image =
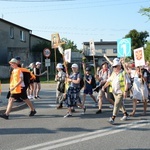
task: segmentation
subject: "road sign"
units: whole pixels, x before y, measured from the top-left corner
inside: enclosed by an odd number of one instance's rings
[[[51,51],[50,53],[50,49],[46,48],[43,50],[43,52],[44,56],[48,58],[49,56],[50,58]]]
[[[45,59],[45,67],[51,66],[50,65],[50,59]]]
[[[117,41],[117,57],[126,57],[131,56],[131,38],[126,38],[118,40]]]

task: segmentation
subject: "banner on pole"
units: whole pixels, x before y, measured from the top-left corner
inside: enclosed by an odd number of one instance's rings
[[[136,68],[138,66],[144,66],[145,64],[144,54],[144,50],[142,46],[141,48],[134,49],[134,59]]]
[[[131,38],[123,38],[125,39],[121,39],[117,40],[117,57],[130,57],[131,55]]]
[[[60,38],[59,33],[54,33],[56,34],[52,34],[51,37],[51,44],[52,48],[58,48],[58,47],[60,43]]]
[[[71,49],[67,49],[64,51],[64,55],[65,61],[71,63]]]
[[[90,56],[94,56],[95,54],[95,45],[93,40],[92,39],[89,43],[90,47]]]

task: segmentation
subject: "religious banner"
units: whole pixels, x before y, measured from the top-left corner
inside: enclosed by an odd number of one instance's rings
[[[95,48],[94,41],[92,39],[89,43],[90,47],[90,56],[94,56],[95,54]]]
[[[144,50],[142,46],[141,48],[134,49],[134,59],[136,68],[138,66],[144,66],[145,64],[144,54]]]
[[[54,33],[56,34],[52,34],[51,37],[51,44],[52,48],[56,48],[54,49],[58,48],[58,47],[60,43],[60,38],[59,33]]]
[[[71,49],[67,49],[64,51],[64,55],[65,61],[71,63]]]

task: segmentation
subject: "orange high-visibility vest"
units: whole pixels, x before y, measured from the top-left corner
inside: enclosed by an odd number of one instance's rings
[[[10,79],[10,89],[14,88],[14,85],[15,87],[18,82],[19,82],[20,78],[20,74],[22,73],[20,68],[16,68],[18,69],[14,69],[12,72]],[[17,86],[14,90],[9,93],[13,94],[17,94],[21,93],[21,84]]]

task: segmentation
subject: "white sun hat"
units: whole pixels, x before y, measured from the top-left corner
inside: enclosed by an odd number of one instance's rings
[[[113,65],[111,66],[115,67],[113,66],[118,66],[119,65],[120,67],[121,64],[119,59],[115,58],[113,61]]]
[[[36,62],[36,65],[41,65],[41,62]]]
[[[62,70],[63,67],[61,63],[58,63],[56,67],[57,68],[61,68]]]
[[[78,68],[78,65],[74,63],[75,64],[72,64],[71,68]]]

